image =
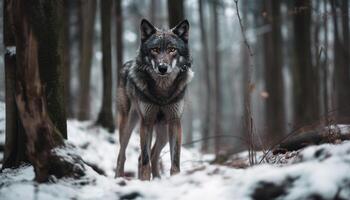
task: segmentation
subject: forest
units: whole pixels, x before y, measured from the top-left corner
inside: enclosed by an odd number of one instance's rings
[[[0,0],[0,94],[0,199],[241,199],[298,199],[343,200],[350,199],[350,31],[350,0],[44,0]],[[162,48],[152,46],[149,54],[143,53],[154,37],[176,41],[176,47],[167,47],[159,64],[156,58],[164,53]],[[170,86],[157,86],[158,74],[165,60],[171,58],[166,73],[177,74]],[[145,116],[154,103],[159,111],[155,112],[154,127],[149,127]],[[135,104],[141,122],[133,124],[130,116]],[[162,134],[167,139],[157,153],[157,146]],[[178,87],[185,72],[184,85]],[[185,57],[181,48],[189,49]],[[130,113],[124,114],[124,108],[131,109]],[[155,99],[148,100],[150,95],[156,94]],[[146,87],[150,94],[139,88]]]

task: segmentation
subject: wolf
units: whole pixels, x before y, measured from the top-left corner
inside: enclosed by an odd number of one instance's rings
[[[117,162],[116,173],[116,177],[123,177],[124,173],[125,155],[127,146],[132,132],[136,124],[140,122],[140,145],[141,153],[139,158],[138,171],[139,180],[151,180],[151,172],[153,178],[160,177],[158,162],[162,148],[169,142],[171,158],[171,165],[170,174],[173,175],[180,172],[180,157],[182,130],[180,121],[184,110],[185,102],[184,98],[187,87],[193,76],[193,72],[191,68],[192,62],[188,43],[189,37],[189,24],[188,20],[184,20],[170,30],[165,30],[157,28],[144,18],[140,23],[141,40],[141,44],[137,55],[135,59],[124,64],[119,76],[117,98],[120,148]],[[151,149],[153,129],[155,130],[156,140]]]

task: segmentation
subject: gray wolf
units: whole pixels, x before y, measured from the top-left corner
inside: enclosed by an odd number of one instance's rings
[[[141,34],[141,44],[138,54],[134,60],[125,63],[119,77],[117,98],[120,148],[117,162],[116,177],[120,177],[124,176],[125,153],[132,131],[137,123],[140,122],[140,143],[141,153],[139,158],[138,175],[141,180],[150,180],[152,172],[153,178],[160,177],[158,162],[162,148],[169,142],[171,158],[171,167],[170,171],[171,175],[176,174],[180,172],[180,155],[182,130],[180,121],[184,108],[184,98],[187,86],[193,77],[193,73],[191,69],[191,57],[188,43],[189,35],[189,22],[185,20],[181,22],[176,26],[169,30],[158,29],[145,19],[143,19],[140,26]],[[156,140],[153,147],[151,148],[153,129],[155,130]]]

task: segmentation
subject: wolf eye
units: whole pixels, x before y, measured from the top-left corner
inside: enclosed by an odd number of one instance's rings
[[[158,47],[154,47],[156,48],[151,48],[151,52],[157,54],[160,52],[160,48]]]
[[[177,49],[173,47],[169,47],[171,48],[168,48],[168,52],[171,53],[175,52]]]

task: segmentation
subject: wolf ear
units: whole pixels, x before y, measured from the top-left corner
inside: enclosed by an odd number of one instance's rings
[[[140,27],[141,33],[141,41],[143,42],[149,38],[150,36],[156,32],[156,28],[147,20],[146,19],[142,19]]]
[[[177,35],[186,43],[188,42],[189,36],[189,24],[188,20],[184,20],[181,22],[173,28],[172,27],[172,32]]]

